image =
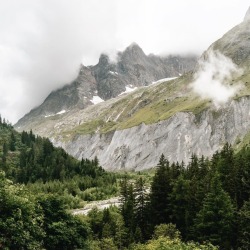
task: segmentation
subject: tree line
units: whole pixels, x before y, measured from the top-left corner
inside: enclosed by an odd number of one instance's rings
[[[54,147],[48,138],[43,138],[39,136],[35,136],[32,131],[19,133],[14,130],[12,126],[0,117],[0,170],[4,171],[7,178],[11,180],[15,183],[19,183],[28,185],[30,191],[41,193],[56,193],[64,197],[66,203],[71,207],[75,207],[80,206],[83,201],[99,200],[108,198],[117,194],[119,188],[116,181],[116,174],[107,172],[100,166],[97,158],[92,160],[86,159],[78,160],[69,155],[61,148]]]
[[[221,151],[215,153],[210,159],[193,155],[186,166],[182,163],[171,163],[162,155],[156,168],[150,184],[146,183],[144,175],[139,173],[136,179],[131,177],[129,173],[125,175],[105,172],[100,166],[97,158],[93,160],[83,159],[79,161],[70,156],[61,148],[55,148],[48,139],[35,136],[32,131],[19,133],[15,131],[11,125],[1,118],[0,125],[0,248],[7,249],[71,249],[104,250],[129,249],[133,250],[172,249],[250,249],[250,203],[249,199],[250,185],[250,147],[246,146],[238,152],[234,151],[230,144],[226,144]],[[67,209],[79,206],[82,201],[101,199],[116,195],[118,190],[117,183],[119,181],[121,202],[120,208],[112,207],[102,210],[94,209],[86,216],[73,216]]]
[[[90,224],[96,239],[100,241],[108,238],[115,245],[114,249],[158,249],[160,244],[165,244],[166,249],[188,249],[188,244],[194,244],[191,242],[199,242],[196,244],[204,244],[203,248],[199,245],[199,249],[246,249],[250,249],[250,203],[249,199],[250,191],[250,149],[248,145],[236,154],[230,145],[226,144],[220,152],[216,152],[210,160],[206,158],[192,155],[190,162],[187,166],[177,163],[170,164],[164,156],[160,157],[150,188],[146,186],[142,176],[134,183],[125,176],[121,182],[121,205],[118,211],[114,212],[114,208],[109,211],[94,211],[89,214]],[[115,224],[116,217],[120,222]],[[184,244],[182,248],[180,248],[180,244]]]

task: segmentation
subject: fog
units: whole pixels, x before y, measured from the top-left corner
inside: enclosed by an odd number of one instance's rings
[[[194,91],[203,98],[207,98],[212,100],[216,107],[219,107],[227,102],[230,98],[234,96],[241,87],[241,83],[235,83],[232,86],[232,78],[238,75],[242,74],[243,71],[234,64],[231,59],[225,56],[218,51],[209,50],[206,56],[206,60],[201,59],[199,63],[199,68],[195,76],[195,81],[191,85]]]
[[[123,50],[132,42],[138,43],[146,53],[165,54],[201,53],[215,40],[224,34],[228,29],[241,22],[249,5],[248,1],[220,1],[213,0],[206,3],[198,0],[178,0],[171,2],[160,0],[139,0],[135,1],[129,0],[71,0],[0,0],[0,114],[14,123],[31,109],[40,104],[50,92],[70,82],[76,77],[80,64],[89,65],[97,63],[100,54],[104,52],[114,57],[117,50]]]

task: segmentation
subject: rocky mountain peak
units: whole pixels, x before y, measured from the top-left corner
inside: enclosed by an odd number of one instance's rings
[[[101,65],[105,65],[109,64],[110,60],[108,55],[104,54],[101,54],[99,60],[98,64]]]
[[[17,128],[19,126],[23,128],[24,124],[29,124],[31,120],[42,119],[46,121],[50,119],[49,117],[60,115],[63,110],[66,113],[72,112],[72,110],[81,110],[91,105],[99,103],[101,101],[116,97],[127,90],[128,86],[137,87],[150,85],[151,83],[160,79],[177,76],[192,69],[196,62],[197,57],[175,57],[179,58],[178,62],[171,60],[165,60],[160,57],[155,56],[154,58],[147,56],[139,46],[138,44],[133,43],[122,52],[118,53],[118,62],[111,61],[107,54],[102,54],[100,55],[98,64],[90,66],[81,65],[79,73],[76,79],[69,84],[57,90],[52,92],[40,106],[33,110],[25,116],[17,123]]]
[[[133,60],[137,60],[137,59],[146,57],[145,53],[143,51],[138,44],[134,43],[133,43],[129,46],[128,46],[122,54],[122,58],[128,58]]]
[[[245,17],[244,18],[244,22],[249,21],[250,19],[250,7],[249,7],[247,12],[246,13]]]

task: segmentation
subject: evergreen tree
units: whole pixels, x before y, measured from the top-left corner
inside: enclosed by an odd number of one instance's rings
[[[44,245],[46,249],[51,250],[60,250],[79,249],[84,249],[86,241],[88,234],[88,228],[86,224],[78,218],[66,212],[65,206],[62,200],[57,196],[53,195],[49,195],[40,197],[39,203],[42,208],[44,215],[44,229],[47,235],[44,239]]]
[[[40,208],[36,202],[33,196],[26,191],[22,186],[18,185],[14,185],[12,182],[5,178],[5,174],[2,172],[0,172],[0,238],[0,249],[43,249],[42,244],[45,233],[42,227],[43,221],[43,216],[42,212]]]
[[[151,213],[153,216],[151,217],[153,226],[163,223],[169,223],[170,221],[170,214],[169,197],[172,190],[171,185],[171,180],[169,162],[166,160],[164,155],[162,154],[159,161],[155,175],[153,178],[153,181],[151,187],[150,201]]]
[[[168,224],[161,224],[156,226],[154,232],[153,237],[154,239],[158,239],[160,237],[168,237],[170,239],[181,239],[181,235],[180,233],[174,224],[170,223]]]
[[[9,147],[11,151],[15,151],[16,149],[15,142],[16,144],[16,139],[14,134],[12,131],[10,141],[10,147]]]
[[[136,181],[135,188],[135,207],[134,211],[135,215],[134,214],[137,227],[137,234],[140,235],[141,240],[145,240],[148,236],[149,216],[150,215],[149,210],[149,202],[145,184],[145,180],[141,177]]]
[[[219,154],[219,159],[217,162],[217,168],[220,174],[220,176],[223,188],[230,196],[232,200],[236,203],[237,199],[237,167],[235,163],[234,154],[232,146],[230,144],[226,143],[223,148],[221,152]]]
[[[237,205],[239,209],[243,206],[244,202],[244,201],[248,201],[250,197],[250,148],[248,144],[247,146],[243,147],[237,154],[235,158],[235,163],[237,170],[237,177],[236,175],[237,180],[236,195],[237,201]]]
[[[199,161],[197,155],[193,154],[192,154],[190,163],[188,164],[186,173],[188,178],[191,179],[199,179]]]
[[[242,250],[246,250],[250,249],[250,201],[246,201],[243,206],[239,212],[238,217],[238,249]]]
[[[6,156],[8,152],[8,146],[6,142],[4,142],[3,145],[3,155],[5,155]]]
[[[190,180],[185,180],[183,176],[184,175],[180,175],[178,179],[174,182],[173,186],[173,190],[170,196],[171,204],[171,219],[173,223],[177,225],[177,227],[181,232],[184,238],[186,238],[188,234],[188,230],[189,230],[192,224],[193,216],[192,218],[193,211],[190,211],[194,208],[191,205],[193,201],[193,195],[190,191]]]
[[[195,230],[199,240],[202,241],[210,241],[213,245],[219,245],[223,249],[230,249],[230,245],[233,228],[234,213],[234,209],[229,195],[223,190],[218,174],[215,174],[211,184],[211,189],[204,199],[202,208],[197,215],[195,222]]]

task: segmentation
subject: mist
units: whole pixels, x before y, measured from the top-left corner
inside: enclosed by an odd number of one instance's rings
[[[207,59],[202,58],[199,62],[198,66],[198,70],[195,75],[195,80],[191,84],[192,89],[196,93],[202,98],[207,99],[211,99],[217,107],[226,103],[231,98],[236,95],[236,94],[241,87],[241,83],[235,83],[232,87],[232,79],[242,73],[242,70],[235,65],[231,59],[225,56],[218,51],[214,51],[210,49],[205,56]]]
[[[0,112],[2,116],[14,123],[31,109],[41,104],[50,92],[67,84],[74,80],[77,75],[80,64],[89,65],[96,64],[101,53],[106,53],[114,57],[117,51],[123,50],[132,42],[138,43],[146,53],[163,54],[181,54],[194,53],[199,54],[230,28],[241,21],[249,4],[246,0],[242,1],[240,6],[237,0],[225,1],[220,2],[213,0],[205,4],[197,0],[191,0],[187,3],[183,0],[176,0],[173,4],[163,0],[140,0],[136,1],[128,0],[71,0],[0,0]]]

